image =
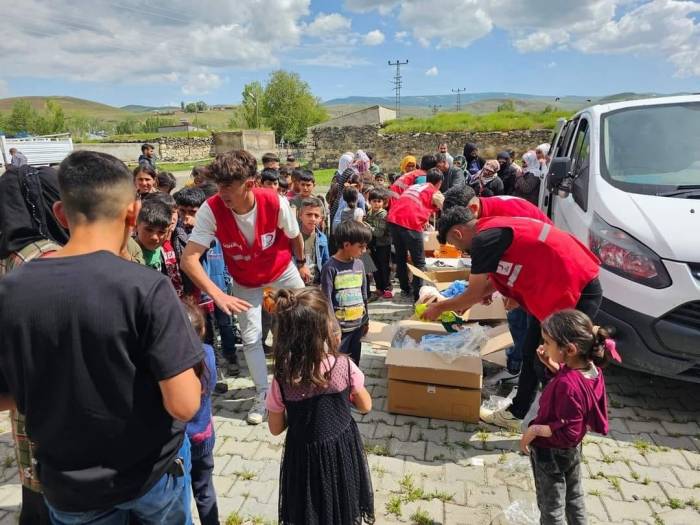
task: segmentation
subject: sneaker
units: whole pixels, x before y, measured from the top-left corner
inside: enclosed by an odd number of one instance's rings
[[[413,296],[412,292],[410,291],[401,290],[400,297],[405,299],[406,298],[412,298]]]
[[[394,297],[393,291],[391,290],[385,290],[383,293],[382,297],[385,299],[390,299]]]
[[[215,384],[215,388],[214,389],[215,393],[219,394],[223,394],[228,392],[228,386],[226,382],[220,381]]]
[[[266,417],[267,413],[265,402],[266,392],[262,392],[256,396],[252,407],[249,411],[246,420],[248,424],[253,425],[257,425],[262,423]]]
[[[373,293],[369,295],[368,300],[369,303],[374,302],[380,299],[381,297],[381,295],[374,293]]]
[[[226,372],[229,377],[238,377],[240,374],[240,368],[237,362],[233,361],[227,363],[227,365]]]
[[[491,412],[484,409],[480,411],[480,417],[484,422],[498,426],[514,432],[521,432],[522,420],[515,417],[511,412],[506,409],[502,409]]]

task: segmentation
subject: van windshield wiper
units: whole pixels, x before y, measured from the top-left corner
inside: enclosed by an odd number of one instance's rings
[[[678,187],[674,190],[663,192],[657,193],[657,196],[670,197],[682,197],[686,198],[693,197],[700,197],[700,185],[683,185]]]

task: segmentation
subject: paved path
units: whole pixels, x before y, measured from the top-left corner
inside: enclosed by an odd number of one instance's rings
[[[490,426],[393,415],[386,412],[386,372],[383,352],[365,346],[361,366],[374,401],[374,411],[356,418],[365,442],[374,483],[377,524],[393,523],[480,524],[527,524],[531,521],[512,521],[504,511],[520,508],[530,512],[534,501],[534,488],[528,460],[517,452],[519,436]],[[589,435],[584,442],[586,500],[591,523],[691,525],[700,523],[700,385],[689,384],[611,368],[606,374],[610,405],[610,436]],[[229,379],[230,391],[214,399],[217,442],[215,453],[215,480],[222,523],[272,523],[276,522],[279,465],[284,437],[271,437],[265,425],[250,427],[244,420],[254,392],[249,378]],[[7,418],[0,419],[0,524],[15,523],[20,497],[19,486]],[[389,321],[406,317],[410,305],[380,301],[371,305],[373,319]]]

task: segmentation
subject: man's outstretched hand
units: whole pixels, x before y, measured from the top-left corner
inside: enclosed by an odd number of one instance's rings
[[[228,315],[231,315],[247,311],[252,305],[242,299],[223,293],[222,293],[213,299],[218,308]]]

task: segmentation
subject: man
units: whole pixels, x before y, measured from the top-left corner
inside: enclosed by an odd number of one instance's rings
[[[268,388],[267,367],[263,350],[261,308],[264,288],[302,288],[310,279],[310,272],[304,254],[304,242],[294,213],[286,199],[269,189],[255,187],[257,164],[255,158],[246,150],[237,150],[218,155],[210,167],[210,174],[216,183],[219,191],[198,209],[195,225],[181,259],[181,267],[197,287],[212,298],[217,307],[227,314],[238,314],[246,360],[257,390],[257,397],[247,416],[248,424],[260,424],[265,418],[265,398]],[[233,280],[232,295],[227,295],[210,280],[198,260],[215,237],[220,240],[228,271]],[[296,264],[291,260],[294,253]]]
[[[402,194],[408,187],[418,183],[424,183],[427,172],[436,167],[437,163],[436,157],[431,154],[429,155],[424,155],[421,159],[420,168],[408,172],[403,175],[394,181],[394,183],[390,186],[390,190],[398,196]]]
[[[156,169],[156,159],[154,150],[154,146],[146,143],[141,146],[141,154],[138,159],[139,165],[146,165],[155,171]]]
[[[438,153],[442,153],[442,154],[446,155],[448,161],[449,167],[453,167],[453,161],[454,161],[453,157],[449,154],[448,149],[447,143],[443,142],[438,145]]]
[[[61,201],[52,206],[57,219],[71,231],[65,247],[22,265],[0,281],[0,393],[9,394],[26,418],[27,434],[37,443],[36,456],[41,484],[54,524],[92,524],[98,515],[102,523],[126,523],[130,513],[142,523],[180,524],[189,522],[189,442],[184,436],[185,423],[200,409],[201,384],[192,367],[202,363],[203,349],[167,277],[119,257],[139,214],[140,202],[135,197],[130,172],[117,158],[97,152],[79,151],[68,156],[59,166],[58,181]]]
[[[21,152],[15,148],[10,148],[9,152],[11,156],[10,166],[18,168],[28,163],[26,156]]]
[[[575,308],[594,318],[602,302],[602,291],[598,278],[600,261],[574,237],[548,223],[529,218],[511,217],[491,217],[477,220],[469,208],[455,207],[443,213],[438,225],[440,243],[448,242],[471,254],[472,264],[468,290],[460,295],[429,307],[423,317],[431,321],[446,311],[464,311],[484,300],[489,301],[495,291],[516,302],[528,313],[527,330],[522,347],[523,359],[517,394],[511,407],[482,416],[485,421],[516,431],[520,430],[522,422],[534,400],[542,369],[535,354],[540,342],[540,322],[550,314],[566,308]]]
[[[407,253],[410,253],[413,265],[421,269],[425,269],[423,230],[431,215],[442,208],[444,197],[439,191],[443,178],[442,172],[433,168],[427,174],[425,183],[412,185],[397,199],[392,203],[387,216],[396,255],[396,271],[401,287],[401,292],[404,297],[411,297],[411,292],[409,288],[407,260]],[[414,276],[413,281],[413,299],[417,301],[422,280]]]
[[[439,153],[435,156],[437,163],[436,167],[443,173],[444,180],[441,187],[441,191],[445,192],[453,187],[462,187],[466,184],[465,180],[464,173],[461,169],[453,166],[446,153]]]
[[[263,170],[268,169],[278,171],[280,167],[280,162],[279,158],[277,154],[268,152],[262,156]]]
[[[504,188],[504,195],[513,195],[515,183],[519,170],[517,165],[513,164],[510,154],[506,151],[502,151],[497,154],[497,160],[500,166],[498,173],[499,178],[502,180]]]

